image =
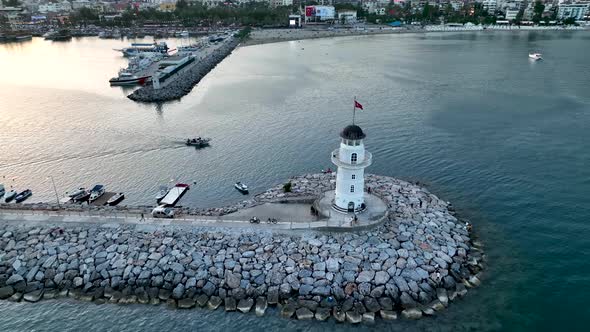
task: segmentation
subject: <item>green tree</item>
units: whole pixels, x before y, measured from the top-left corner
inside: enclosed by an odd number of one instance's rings
[[[533,12],[534,10],[533,18],[533,22],[538,23],[539,23],[542,17],[543,11],[544,13],[545,5],[539,0],[537,0],[534,5]]]
[[[21,5],[20,1],[18,0],[2,0],[3,5],[6,7],[20,7]]]
[[[574,17],[570,17],[566,19],[562,22],[566,25],[575,25],[576,23],[576,21]]]

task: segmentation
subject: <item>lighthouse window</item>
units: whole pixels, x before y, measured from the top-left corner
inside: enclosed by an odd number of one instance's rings
[[[355,178],[356,180],[356,176],[354,173],[352,176],[353,181]]]
[[[351,158],[351,164],[356,164],[357,162],[357,153],[352,153]]]
[[[354,193],[354,185],[351,185],[350,190],[351,193]]]

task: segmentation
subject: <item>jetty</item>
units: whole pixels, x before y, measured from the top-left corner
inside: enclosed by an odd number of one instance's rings
[[[152,77],[152,84],[148,85],[136,90],[127,97],[130,99],[139,102],[161,102],[179,99],[190,92],[195,85],[212,70],[215,66],[226,58],[235,48],[239,43],[239,39],[233,36],[229,36],[221,42],[212,43],[207,47],[202,49],[194,55],[194,58],[175,67],[173,71],[166,72],[154,73]]]
[[[169,190],[168,194],[160,201],[160,205],[163,205],[169,207],[174,207],[177,203],[182,197],[189,189],[189,186],[179,186],[177,185],[175,186]]]

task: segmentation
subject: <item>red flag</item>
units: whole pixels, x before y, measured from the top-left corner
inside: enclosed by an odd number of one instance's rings
[[[363,110],[363,106],[355,100],[354,103],[355,103],[354,106],[355,108],[359,108],[359,109]]]

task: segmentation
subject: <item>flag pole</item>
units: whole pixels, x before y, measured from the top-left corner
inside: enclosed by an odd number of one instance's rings
[[[354,97],[353,108],[353,116],[352,125],[356,124],[355,123],[355,119],[356,107],[356,96]]]

